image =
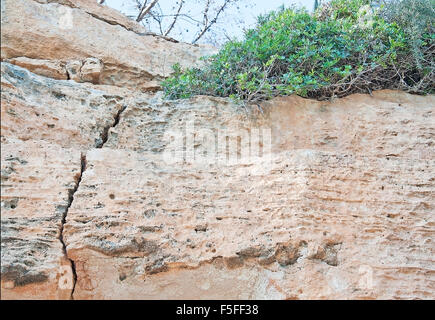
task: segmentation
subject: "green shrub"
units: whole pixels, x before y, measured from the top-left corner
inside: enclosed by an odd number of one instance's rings
[[[182,70],[178,65],[174,66],[174,74],[162,83],[166,95],[168,99],[185,98],[200,94],[235,98],[249,103],[263,100],[279,95],[295,94],[321,100],[355,93],[387,88],[404,90],[415,93],[432,93],[434,89],[434,54],[433,5],[435,0],[396,0],[383,5],[376,5],[375,1],[367,0],[333,0],[311,14],[304,9],[284,8],[259,17],[256,28],[246,31],[244,41],[230,41],[215,55],[205,59],[205,67]],[[411,10],[402,10],[398,8],[412,2],[420,2],[425,4],[416,6]],[[411,16],[416,17],[415,8],[421,15],[418,22],[412,20]]]
[[[420,91],[428,91],[433,90],[434,68],[435,61],[434,58],[434,46],[435,28],[434,24],[435,14],[435,0],[389,0],[381,9],[379,13],[387,22],[398,25],[405,32],[406,46],[410,54],[401,61],[402,68],[407,64],[417,72],[417,76],[411,77],[418,81],[413,87],[420,87]],[[432,81],[425,81],[431,77]]]

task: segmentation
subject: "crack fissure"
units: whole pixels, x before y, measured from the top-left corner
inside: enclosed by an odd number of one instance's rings
[[[72,287],[70,297],[71,301],[75,298],[73,296],[77,280],[76,266],[74,260],[69,257],[63,235],[64,228],[69,210],[74,200],[75,193],[78,189],[82,178],[83,173],[86,169],[86,158],[85,154],[81,154],[81,161],[80,172],[76,179],[76,182],[73,188],[68,190],[68,203],[66,208],[63,213],[61,223],[59,239],[62,245],[62,250],[65,257],[70,263],[72,271],[73,279]]]
[[[113,123],[110,125],[105,127],[101,135],[99,144],[98,142],[95,148],[101,149],[108,140],[108,136],[109,132],[110,129],[116,127],[120,120],[121,114],[126,110],[127,106],[125,105],[123,105],[123,107],[119,109],[116,115],[115,115]]]
[[[80,172],[77,177],[75,184],[73,188],[68,190],[68,200],[67,205],[64,211],[62,216],[60,230],[59,239],[62,245],[62,250],[65,257],[69,262],[71,267],[73,277],[72,281],[73,281],[70,297],[71,300],[74,300],[74,293],[77,281],[77,275],[75,261],[69,257],[63,234],[64,228],[70,207],[71,207],[74,200],[74,196],[78,189],[80,185],[84,171],[86,170],[86,155],[82,153],[81,158]],[[108,133],[110,129],[115,127],[119,123],[122,112],[128,107],[124,104],[123,107],[119,109],[115,116],[112,124],[104,129],[101,135],[101,142],[95,148],[102,148],[108,139]]]

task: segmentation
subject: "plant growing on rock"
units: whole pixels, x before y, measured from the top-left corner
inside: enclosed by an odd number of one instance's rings
[[[167,98],[185,98],[201,94],[234,98],[249,103],[265,100],[275,96],[295,94],[320,100],[336,97],[342,97],[355,92],[369,92],[380,89],[398,89],[420,94],[430,93],[434,92],[434,52],[435,48],[434,21],[434,0],[422,0],[410,10],[400,10],[401,6],[411,5],[414,0],[396,0],[385,4],[378,1],[366,0],[334,0],[321,6],[312,14],[303,9],[284,8],[259,17],[256,27],[247,31],[243,41],[230,41],[215,55],[205,58],[205,67],[183,70],[175,64],[173,75],[162,83]]]

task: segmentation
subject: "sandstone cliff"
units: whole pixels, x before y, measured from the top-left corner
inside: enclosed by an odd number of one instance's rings
[[[251,110],[244,110],[228,100],[203,96],[181,101],[164,101],[157,85],[178,61],[183,67],[199,64],[199,56],[211,53],[213,49],[180,43],[149,34],[138,25],[112,10],[89,1],[2,0],[1,69],[1,299],[332,299],[431,299],[435,298],[434,223],[435,162],[434,157],[434,96],[417,96],[391,91],[375,92],[372,96],[359,94],[326,103],[294,97],[276,99]]]

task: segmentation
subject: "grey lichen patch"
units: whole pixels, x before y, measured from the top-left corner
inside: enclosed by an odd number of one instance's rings
[[[155,209],[149,209],[145,210],[143,214],[145,218],[151,218],[155,216],[157,212]]]
[[[17,285],[23,285],[35,282],[42,282],[46,280],[44,262],[48,260],[53,261],[58,258],[55,251],[52,248],[52,242],[55,242],[57,231],[56,225],[49,219],[35,219],[29,218],[27,222],[23,224],[22,219],[10,217],[11,218],[2,218],[1,229],[1,265],[2,281],[13,281]],[[29,237],[23,236],[23,229],[30,228],[33,226],[43,224],[52,226],[36,234],[36,237]]]
[[[162,225],[158,226],[157,225],[153,225],[151,226],[138,226],[138,227],[140,231],[145,233],[148,232],[157,232],[161,230],[162,230],[163,226]]]
[[[0,172],[1,180],[2,182],[6,182],[9,178],[12,173],[15,172],[15,168],[14,170],[13,166],[6,166],[3,170],[2,168]]]
[[[5,157],[4,161],[5,165],[4,166],[1,170],[1,180],[2,182],[6,182],[13,173],[16,173],[16,166],[19,165],[26,165],[28,162],[25,160],[21,159],[18,157],[12,155],[8,155],[10,156]]]
[[[60,92],[56,91],[52,91],[52,96],[57,99],[60,100],[64,100],[66,99],[66,95]]]
[[[241,257],[246,258],[254,258],[262,256],[268,253],[267,252],[262,246],[253,246],[251,247],[250,247],[243,249],[236,253],[238,255]]]
[[[206,224],[200,224],[195,226],[195,231],[198,232],[206,232],[208,228],[208,225]]]
[[[8,210],[17,208],[19,200],[18,198],[11,198],[13,199],[6,200],[2,200],[1,203],[1,209],[5,209]]]
[[[39,283],[47,281],[49,277],[45,273],[41,272],[33,272],[29,269],[21,265],[12,265],[2,266],[1,271],[1,275],[2,281],[12,281],[14,284],[14,286],[23,286],[34,283]]]
[[[20,157],[9,156],[5,158],[5,161],[17,162],[22,165],[26,165],[28,162],[25,160],[18,158]]]
[[[159,248],[157,243],[143,238],[133,238],[127,241],[121,241],[117,242],[109,240],[102,238],[98,238],[90,237],[94,239],[91,240],[92,244],[86,247],[109,256],[121,256],[127,254],[139,254],[145,256],[152,254],[158,251]]]

